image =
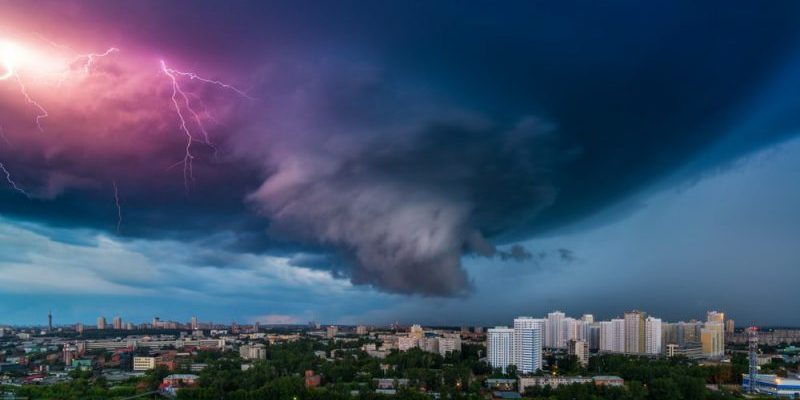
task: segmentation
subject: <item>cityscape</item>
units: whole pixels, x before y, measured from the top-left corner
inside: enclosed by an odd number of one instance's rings
[[[800,399],[800,9],[800,0],[607,1],[361,0],[0,0],[0,400],[733,400]]]
[[[196,316],[182,323],[153,317],[148,323],[125,322],[117,315],[108,324],[105,316],[98,316],[95,325],[53,323],[53,315],[48,313],[46,326],[0,326],[0,386],[6,389],[5,398],[25,398],[38,395],[68,396],[70,386],[90,375],[111,385],[93,397],[136,398],[150,395],[184,398],[205,398],[208,374],[220,375],[220,365],[234,366],[238,374],[281,363],[280,352],[294,352],[303,361],[295,367],[305,393],[334,385],[335,391],[319,392],[323,399],[347,392],[347,397],[402,396],[507,399],[555,393],[564,388],[586,385],[604,390],[632,391],[630,369],[604,369],[600,363],[626,361],[646,364],[664,363],[688,365],[709,371],[704,383],[700,378],[698,395],[713,393],[719,398],[735,398],[736,394],[800,397],[800,379],[786,374],[800,364],[800,328],[774,328],[740,327],[722,311],[708,311],[703,320],[668,322],[634,309],[608,321],[595,320],[592,313],[573,318],[560,311],[552,311],[542,318],[519,316],[508,326],[424,327],[418,324],[381,326],[323,325],[314,321],[303,325],[222,324],[202,321]],[[406,363],[427,353],[444,363],[441,367],[421,367],[435,378],[411,374]],[[355,375],[336,370],[357,361],[361,366]],[[461,371],[448,362],[470,365]]]

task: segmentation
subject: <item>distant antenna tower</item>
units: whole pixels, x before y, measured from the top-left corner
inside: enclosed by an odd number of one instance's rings
[[[758,369],[758,327],[752,326],[747,329],[748,333],[749,355],[749,381],[748,390],[750,394],[755,393],[756,380],[756,376]]]

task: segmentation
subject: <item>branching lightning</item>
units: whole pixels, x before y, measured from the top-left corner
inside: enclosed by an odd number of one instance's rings
[[[217,80],[208,79],[200,76],[196,73],[179,71],[168,67],[165,61],[161,59],[160,63],[162,72],[170,79],[172,90],[171,99],[177,116],[179,121],[179,128],[187,138],[183,163],[184,182],[188,190],[188,183],[193,180],[193,164],[194,156],[191,151],[191,147],[195,139],[187,121],[189,119],[193,122],[202,135],[202,142],[214,149],[216,154],[217,149],[212,142],[202,119],[199,114],[192,105],[188,94],[180,87],[179,77],[186,78],[217,86],[234,92],[239,95],[248,99],[254,99],[245,92],[233,86]]]
[[[116,47],[110,47],[105,51],[82,54],[69,47],[52,41],[38,34],[34,35],[54,48],[47,52],[36,51],[35,48],[19,46],[11,41],[0,40],[0,82],[7,81],[15,83],[22,97],[28,105],[36,110],[34,121],[39,131],[44,132],[43,120],[51,116],[48,110],[34,97],[35,91],[29,84],[56,73],[59,85],[76,74],[88,76],[93,73],[99,59],[110,56],[121,51]],[[217,153],[218,149],[212,141],[206,123],[217,123],[200,97],[183,87],[188,80],[207,85],[211,85],[247,99],[254,100],[248,93],[234,86],[219,80],[206,78],[194,72],[181,71],[169,67],[165,61],[160,60],[160,71],[169,78],[172,90],[170,99],[179,123],[179,129],[186,137],[184,158],[175,165],[183,165],[184,184],[189,190],[189,182],[194,182],[193,163],[196,157],[193,153],[193,144],[200,143],[207,145]],[[117,232],[119,233],[123,220],[119,189],[116,180],[112,181],[115,206],[117,210]],[[30,198],[30,194],[18,185],[5,165],[0,162],[0,173],[4,174],[7,182],[13,189]],[[0,125],[0,139],[5,140],[4,133]]]
[[[34,120],[38,129],[43,132],[42,120],[50,115],[48,111],[37,101],[33,99],[19,73],[20,66],[17,64],[22,61],[27,61],[26,65],[31,66],[30,56],[25,57],[29,52],[22,51],[19,47],[9,42],[0,44],[0,62],[4,71],[0,76],[0,80],[9,80],[13,78],[17,84],[21,93],[28,104],[36,108],[38,112]],[[72,68],[78,68],[86,75],[90,74],[95,61],[99,58],[105,57],[119,51],[117,47],[112,47],[104,52],[98,53],[77,54],[70,62],[61,61],[55,62],[56,69],[60,71],[61,77],[59,83],[65,79],[65,75],[69,73]],[[71,48],[56,43],[46,39],[37,33],[36,36],[53,46],[75,53]]]
[[[194,157],[191,152],[191,146],[193,141],[193,137],[189,129],[178,99],[179,95],[186,104],[186,108],[192,112],[197,117],[197,114],[192,111],[188,97],[181,89],[177,80],[171,69],[167,68],[166,64],[162,59],[161,64],[162,71],[170,78],[172,86],[172,92],[171,99],[178,117],[180,130],[187,136],[187,141],[185,149],[185,154],[183,162],[184,183],[188,190],[188,182],[193,179],[193,166],[192,164]],[[198,124],[203,130],[202,122],[197,118]]]
[[[191,72],[185,72],[179,71],[172,69],[167,68],[169,71],[169,73],[179,76],[186,77],[192,80],[197,80],[206,83],[215,85],[220,87],[226,89],[233,91],[241,96],[251,100],[255,100],[256,99],[250,96],[250,95],[234,86],[225,83],[218,80],[213,80],[201,77],[195,73]],[[162,59],[162,67],[166,68],[166,66]]]
[[[75,65],[82,61],[81,68],[87,76],[91,72],[91,68],[97,58],[100,58],[108,56],[113,53],[121,51],[117,47],[112,47],[101,53],[95,53],[81,54],[76,57],[69,65]]]

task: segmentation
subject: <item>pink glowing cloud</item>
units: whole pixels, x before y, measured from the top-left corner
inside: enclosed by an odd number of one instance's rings
[[[201,86],[211,85],[239,96],[247,96],[243,91],[219,80],[204,78],[197,74],[179,71],[154,58],[149,58],[111,45],[103,51],[76,52],[71,44],[58,43],[38,35],[34,38],[7,40],[0,51],[0,61],[5,67],[0,83],[0,103],[5,111],[0,117],[8,144],[0,157],[14,158],[21,163],[38,166],[40,175],[31,170],[26,178],[32,196],[53,197],[72,184],[87,186],[100,186],[114,175],[143,180],[169,174],[170,167],[177,162],[183,164],[185,180],[193,179],[192,164],[197,157],[206,161],[218,150],[212,142],[212,136],[218,133],[227,116],[228,106],[216,107],[215,103],[229,100],[206,95],[207,89]],[[56,192],[47,183],[55,175],[80,177],[69,183],[61,179]],[[194,143],[207,148],[192,149]]]

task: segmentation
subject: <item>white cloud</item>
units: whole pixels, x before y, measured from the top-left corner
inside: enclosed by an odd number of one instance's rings
[[[228,253],[218,249],[228,264],[221,266],[200,265],[191,257],[207,251],[190,243],[186,244],[173,241],[151,241],[145,240],[121,241],[105,235],[83,230],[66,233],[76,237],[64,237],[65,233],[40,226],[33,227],[0,218],[0,288],[7,292],[20,293],[109,294],[132,295],[180,293],[209,297],[222,296],[260,296],[266,293],[284,293],[291,290],[306,293],[341,293],[353,287],[348,281],[335,278],[328,272],[289,265],[289,258]]]

